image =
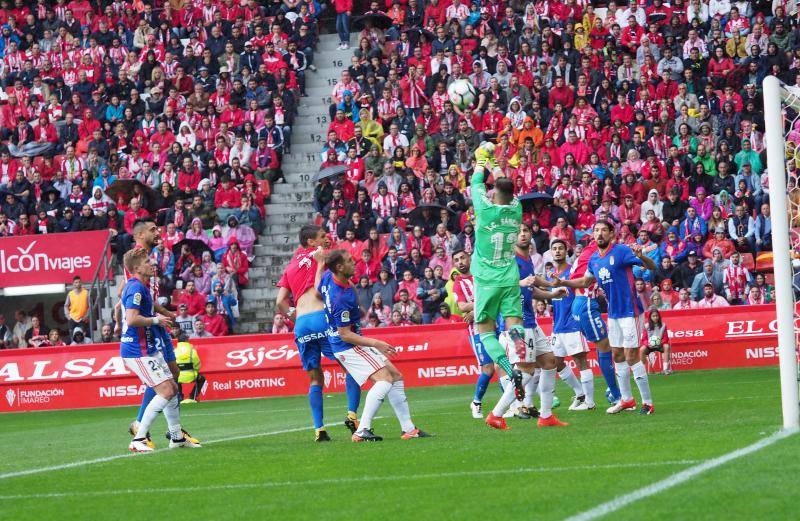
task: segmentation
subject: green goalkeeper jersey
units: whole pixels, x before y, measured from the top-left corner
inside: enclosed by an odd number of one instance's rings
[[[522,218],[522,205],[515,197],[509,205],[496,205],[487,197],[483,169],[476,169],[471,181],[471,194],[476,217],[475,238],[475,248],[472,257],[472,265],[471,270],[474,278],[482,287],[506,287],[519,285],[519,271],[515,258],[515,247]]]

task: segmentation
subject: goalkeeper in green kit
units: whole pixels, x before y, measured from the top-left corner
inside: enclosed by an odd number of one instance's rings
[[[514,386],[517,399],[522,400],[525,396],[522,371],[513,369],[504,348],[495,335],[496,322],[500,314],[504,318],[509,337],[518,352],[525,352],[525,332],[523,326],[519,271],[515,256],[515,246],[522,218],[522,205],[513,195],[513,181],[505,177],[496,178],[492,198],[488,197],[484,181],[487,165],[494,166],[494,144],[483,142],[475,152],[476,166],[471,181],[471,195],[476,217],[475,236],[475,247],[472,257],[472,272],[475,289],[474,321],[482,343],[490,357],[510,378]]]

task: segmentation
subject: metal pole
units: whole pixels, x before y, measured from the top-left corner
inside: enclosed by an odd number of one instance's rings
[[[763,83],[763,92],[765,103],[765,125],[768,130],[766,141],[767,151],[773,247],[778,341],[782,406],[784,428],[800,428],[800,401],[798,397],[798,373],[794,319],[795,306],[792,281],[793,277],[790,252],[790,244],[789,213],[787,205],[787,187],[785,163],[784,128],[781,107],[781,83],[775,76],[767,76]]]

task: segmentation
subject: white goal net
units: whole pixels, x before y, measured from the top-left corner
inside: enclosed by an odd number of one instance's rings
[[[798,318],[797,299],[800,295],[800,88],[784,85],[777,78],[770,76],[765,79],[763,84],[769,201],[771,210],[771,243],[780,366],[783,420],[785,428],[800,428],[800,403],[798,396],[800,377],[798,370],[798,332],[795,326]]]

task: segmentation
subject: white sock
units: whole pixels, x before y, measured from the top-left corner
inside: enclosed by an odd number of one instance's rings
[[[633,399],[630,381],[630,368],[627,362],[615,362],[615,372],[620,390],[622,400],[627,401]]]
[[[164,415],[166,419],[171,438],[176,441],[181,439],[184,437],[181,429],[179,403],[178,396],[176,395],[168,402],[163,410]]]
[[[513,402],[516,401],[515,392],[515,387],[509,384],[505,388],[504,392],[500,399],[492,411],[493,416],[502,416]],[[531,377],[531,375],[523,372],[523,387]]]
[[[595,405],[594,398],[594,377],[593,373],[591,369],[587,369],[580,372],[581,378],[581,383],[587,404],[591,405]]]
[[[503,376],[498,379],[498,382],[502,390],[505,391],[507,387],[511,382],[510,378],[507,374],[506,376]]]
[[[404,388],[404,380],[399,380],[393,384],[388,393],[388,398],[400,423],[403,432],[408,432],[414,429],[415,427],[414,423],[412,422],[407,399]]]
[[[555,369],[546,370],[542,369],[539,384],[539,389],[541,405],[540,412],[540,417],[546,418],[552,416],[552,411],[553,395],[555,387],[555,382],[557,370]]]
[[[631,367],[634,377],[634,379],[640,392],[643,404],[647,404],[652,405],[652,399],[647,372],[643,363],[640,361]]]
[[[538,384],[538,369],[536,369],[536,373],[530,376],[527,380],[524,387],[525,391],[525,397],[522,403],[522,405],[529,408],[533,406],[533,401],[535,393],[536,395]]]
[[[541,369],[537,367],[534,371],[532,381],[533,390],[534,394],[539,393],[538,389],[541,375]]]
[[[135,438],[138,439],[144,439],[152,424],[159,412],[161,412],[165,407],[169,401],[157,394],[150,402],[145,410],[141,421],[137,430]]]
[[[360,430],[370,429],[372,421],[386,396],[392,387],[392,383],[385,381],[377,381],[367,394],[360,422]]]
[[[569,365],[565,365],[564,369],[559,372],[558,374],[562,381],[563,381],[572,388],[576,396],[580,396],[584,394],[583,389],[580,382],[577,378],[571,367]]]

